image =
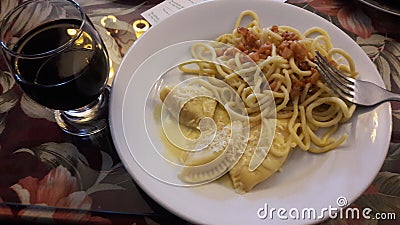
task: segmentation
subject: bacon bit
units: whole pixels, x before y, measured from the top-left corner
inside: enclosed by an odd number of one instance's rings
[[[306,84],[310,83],[311,85],[310,90],[309,88],[308,94],[314,94],[318,89],[316,85],[319,79],[320,79],[320,75],[318,71],[314,68],[309,69],[312,71],[312,75],[308,77],[301,80],[291,78],[293,84],[291,92],[290,91],[291,96],[300,96],[302,93]]]
[[[286,59],[290,59],[294,54],[294,53],[290,48],[286,47],[282,50],[281,55],[282,57]]]
[[[295,61],[297,61],[304,60],[307,55],[307,49],[303,43],[296,41],[295,41],[290,44],[291,51],[292,50],[294,53]]]
[[[299,38],[294,32],[286,31],[282,33],[282,36],[283,40],[292,41],[299,40]]]
[[[277,29],[280,28],[276,25],[274,25],[271,27],[271,31],[275,33],[278,33],[279,30]]]
[[[244,27],[238,27],[237,29],[238,33],[242,34],[243,36],[247,35],[247,34],[249,31],[249,29]]]
[[[314,68],[311,68],[311,70],[313,73],[310,78],[310,83],[316,85],[314,84],[318,84],[317,83],[320,78],[320,75],[318,71]]]
[[[249,29],[245,27],[238,27],[237,32],[242,36],[241,41],[234,46],[245,54],[246,54],[254,61],[258,61],[261,59],[265,59],[272,54],[272,43],[261,43],[261,40]],[[295,60],[298,61],[304,60],[307,54],[307,50],[303,44],[298,42],[299,37],[293,32],[285,31],[282,35],[284,41],[280,43],[277,47],[278,54],[280,54],[283,58],[288,59],[295,56]],[[275,25],[271,27],[271,31],[278,33],[279,31],[279,26]],[[229,56],[234,56],[231,54],[236,52],[225,52]]]
[[[252,52],[248,54],[249,57],[255,62],[256,62],[260,59],[260,55],[256,52]]]
[[[305,85],[305,83],[301,81],[296,79],[292,79],[292,89],[290,93],[293,96],[299,96],[301,95]]]
[[[309,70],[312,68],[308,63],[309,62],[303,61],[301,61],[297,63],[297,65],[299,69],[304,71]]]
[[[284,41],[280,43],[277,47],[278,49],[282,50],[287,47],[290,47],[290,44],[293,42],[291,41]]]
[[[263,44],[262,44],[259,49],[260,52],[266,52],[268,50],[272,49],[272,45],[270,44],[271,45]]]
[[[281,42],[278,46],[277,44],[277,51],[279,55],[283,56],[283,54],[282,54],[285,49],[286,48],[290,48],[290,41],[283,41],[285,42]]]
[[[267,56],[271,55],[272,51],[272,44],[262,44],[259,49],[259,53],[261,54],[265,54],[265,56]]]
[[[243,27],[238,27],[237,29],[238,33],[242,35],[242,37],[241,42],[237,43],[235,47],[241,51],[245,54],[249,56],[250,57],[243,60],[248,60],[250,59],[254,61],[258,61],[261,59],[265,59],[272,54],[272,44],[270,43],[261,43],[261,41],[257,36],[257,35],[247,28]],[[234,56],[232,55],[228,54],[230,55],[228,56]]]
[[[290,93],[291,96],[300,96],[302,93],[306,84],[311,83],[309,91],[311,93],[315,92],[317,89],[315,85],[321,77],[318,71],[311,67],[305,59],[308,53],[305,45],[299,41],[299,37],[294,32],[286,31],[281,34],[283,40],[279,43],[275,43],[277,46],[277,53],[286,59],[294,58],[296,64],[300,69],[305,71],[310,70],[312,71],[312,75],[306,78],[300,79],[293,77],[292,80],[292,89]],[[237,30],[242,37],[241,41],[235,47],[247,55],[245,56],[240,56],[240,62],[252,60],[256,62],[261,59],[265,59],[272,54],[272,43],[262,43],[254,33],[249,29],[245,27],[238,27]],[[272,32],[279,33],[279,28],[277,25],[273,25],[270,29]],[[277,88],[277,82],[273,81],[269,86],[273,90]],[[237,52],[229,49],[224,53],[232,56]],[[333,60],[331,63],[336,64]]]
[[[256,48],[260,46],[256,44],[260,42],[257,42],[258,40],[257,36],[251,32],[250,31],[246,37],[246,43],[250,46],[248,47]]]
[[[307,55],[307,49],[303,43],[297,41],[293,41],[291,40],[289,41],[284,41],[280,43],[277,47],[278,52],[283,58],[288,59],[292,57],[294,57],[296,62],[298,62],[304,60]]]
[[[258,40],[257,36],[253,33],[247,28],[243,27],[238,27],[237,29],[238,33],[240,33],[241,34],[243,38],[242,39],[244,43],[244,45],[248,47],[247,49],[249,50],[254,47],[258,47],[257,44],[258,43],[260,43],[256,41]]]

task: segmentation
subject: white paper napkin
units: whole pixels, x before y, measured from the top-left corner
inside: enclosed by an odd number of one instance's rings
[[[200,3],[206,1],[210,1],[208,0],[167,0],[153,7],[146,11],[141,14],[150,24],[155,25],[169,16],[182,9],[192,5]],[[269,0],[270,1],[276,1],[285,2],[285,0]]]

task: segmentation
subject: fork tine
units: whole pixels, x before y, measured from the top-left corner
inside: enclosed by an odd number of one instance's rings
[[[336,79],[334,77],[331,73],[331,71],[327,70],[328,69],[322,66],[319,66],[317,69],[323,78],[331,87],[336,93],[345,98],[348,100],[350,100],[347,98],[353,98],[354,96],[354,90],[345,85]],[[319,67],[319,71],[318,69]]]
[[[337,79],[334,72],[332,70],[332,65],[331,67],[329,63],[328,65],[325,63],[321,62],[321,58],[322,57],[318,56],[316,57],[317,61],[317,66],[316,68],[322,77],[329,85],[333,90],[337,94],[348,101],[352,101],[354,97],[355,93],[354,92],[354,88],[348,84],[341,82],[341,80]]]
[[[349,85],[354,85],[354,81],[350,78],[346,76],[329,62],[319,51],[316,51],[316,58],[320,63],[326,67],[328,67],[335,76],[333,76],[336,80],[337,78],[339,82],[344,82]]]
[[[346,99],[350,101],[349,99],[353,97],[352,93],[347,89],[344,89],[342,84],[330,78],[332,77],[326,74],[329,74],[329,71],[326,71],[323,67],[319,66],[317,66],[317,69],[320,74],[321,74],[322,78],[326,81],[333,91],[341,97]]]

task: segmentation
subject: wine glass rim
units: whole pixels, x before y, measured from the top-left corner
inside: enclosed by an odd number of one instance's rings
[[[0,42],[1,48],[9,54],[15,57],[32,59],[45,57],[55,53],[66,49],[74,43],[81,36],[83,32],[83,28],[87,21],[85,13],[81,7],[76,1],[72,0],[55,0],[58,1],[65,1],[71,3],[78,10],[80,14],[81,22],[79,28],[77,28],[78,32],[74,35],[66,42],[60,46],[54,49],[45,52],[33,54],[26,54],[17,52],[12,49],[8,48],[4,40],[4,36],[5,34],[3,30],[5,26],[6,21],[8,21],[13,14],[23,7],[27,5],[32,3],[43,2],[50,2],[47,0],[29,0],[19,5],[6,14],[6,15],[0,22]]]

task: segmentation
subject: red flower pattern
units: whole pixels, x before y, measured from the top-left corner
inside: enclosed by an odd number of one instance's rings
[[[58,207],[56,208],[63,208],[50,213],[51,218],[55,220],[65,220],[67,217],[69,221],[91,222],[96,221],[102,224],[111,224],[111,221],[107,219],[99,217],[92,217],[89,213],[85,212],[78,213],[76,212],[70,212],[67,210],[61,210],[70,208],[86,210],[90,210],[92,203],[92,198],[84,191],[79,191],[77,181],[66,168],[61,165],[53,169],[41,180],[29,176],[19,180],[17,184],[12,185],[10,188],[14,190],[23,204],[33,204]],[[18,212],[18,216],[35,217],[43,216],[44,211],[37,210],[33,210],[28,207]],[[4,210],[4,214],[8,212],[7,209],[0,209],[0,215]],[[50,212],[45,212],[46,216]]]
[[[330,16],[336,16],[341,26],[345,29],[363,38],[369,37],[372,33],[376,31],[371,19],[354,1],[342,0],[289,0],[288,3],[307,3],[318,11],[326,14]]]

